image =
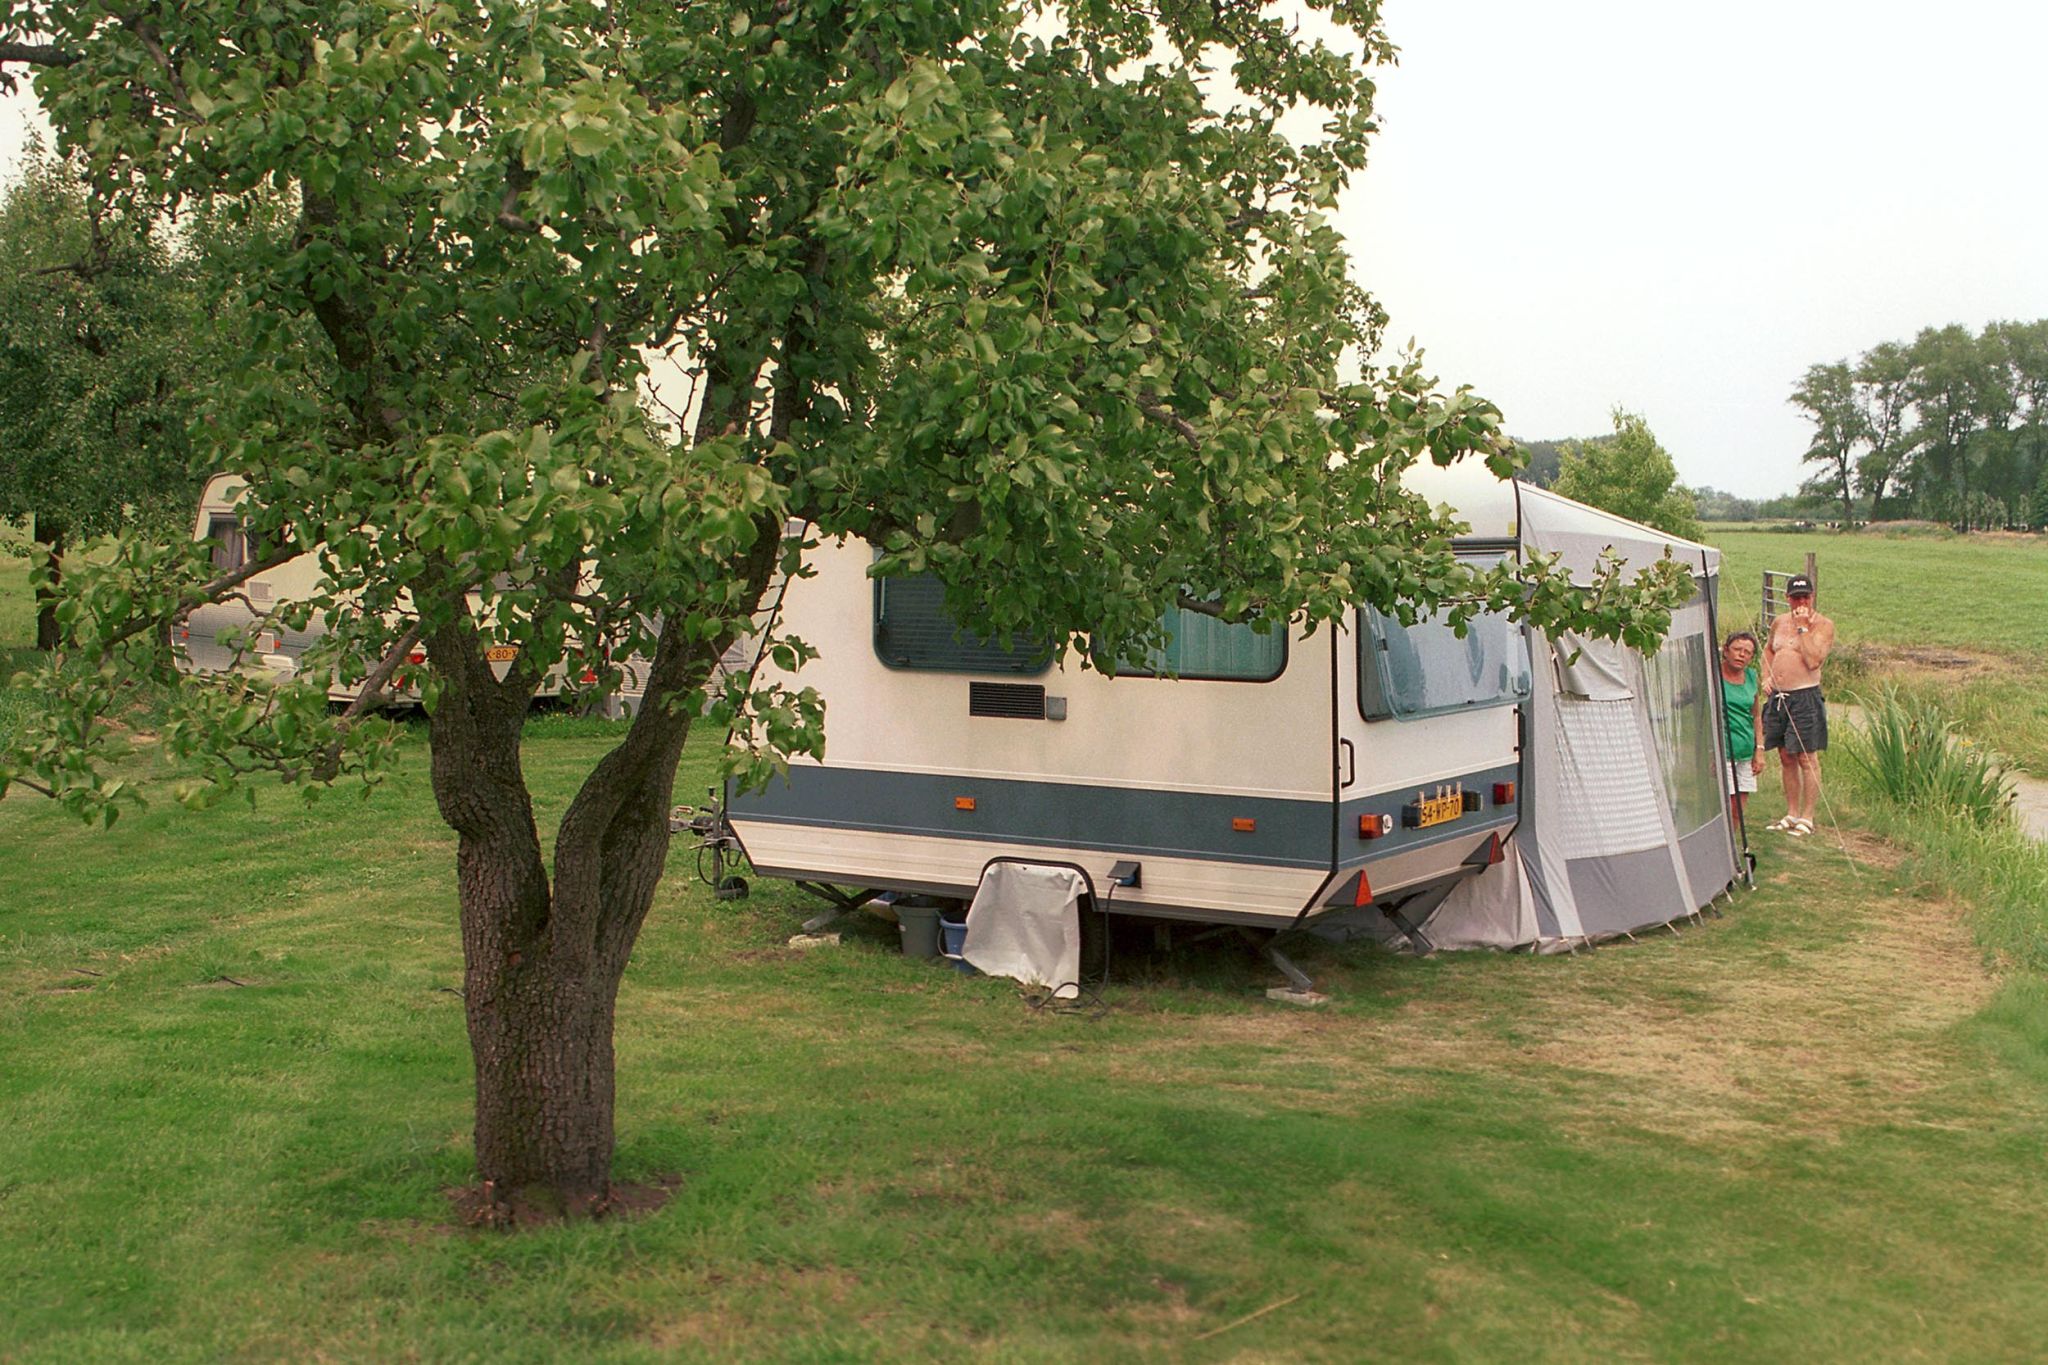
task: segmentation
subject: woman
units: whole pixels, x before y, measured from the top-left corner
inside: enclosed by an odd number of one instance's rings
[[[1755,635],[1743,630],[1727,637],[1721,653],[1721,681],[1726,721],[1732,816],[1739,826],[1744,813],[1747,795],[1756,791],[1763,763],[1756,719],[1759,703],[1759,674],[1753,663],[1759,647]]]

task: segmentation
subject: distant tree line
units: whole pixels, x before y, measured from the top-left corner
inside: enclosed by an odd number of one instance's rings
[[[1845,523],[1918,517],[1952,523],[1960,529],[1998,527],[2041,529],[2048,523],[2048,319],[2029,323],[1993,322],[1976,335],[1960,325],[1924,329],[1910,343],[1882,342],[1852,361],[1813,364],[1795,386],[1790,400],[1815,427],[1804,461],[1818,467],[1801,491],[1831,499]]]

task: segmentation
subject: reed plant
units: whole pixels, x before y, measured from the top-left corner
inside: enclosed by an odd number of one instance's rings
[[[1865,724],[1860,733],[1852,732],[1843,748],[1881,796],[1908,809],[1949,813],[1978,828],[1987,829],[2011,824],[2014,789],[2007,759],[1957,731],[1941,702],[1931,696],[1907,694],[1887,682],[1864,696]]]

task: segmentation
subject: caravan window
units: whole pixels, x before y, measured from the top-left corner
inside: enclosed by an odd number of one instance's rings
[[[1478,614],[1468,622],[1466,636],[1460,640],[1446,622],[1447,612],[1439,612],[1408,627],[1368,606],[1358,613],[1360,704],[1365,719],[1409,719],[1515,703],[1531,695],[1530,663],[1525,634],[1521,626],[1499,613]]]
[[[1261,635],[1249,622],[1233,623],[1177,606],[1168,610],[1161,623],[1168,637],[1164,646],[1141,657],[1118,660],[1119,675],[1175,676],[1187,680],[1268,682],[1284,672],[1287,656],[1287,631],[1279,626]]]
[[[875,580],[873,637],[876,654],[884,664],[893,668],[958,672],[1036,674],[1049,668],[1053,650],[1050,641],[1017,639],[1006,648],[1001,642],[981,639],[960,629],[945,610],[943,587],[935,576],[929,574]]]
[[[210,557],[214,568],[222,572],[232,572],[243,567],[248,561],[246,532],[238,519],[231,515],[214,514],[209,518],[207,538],[210,543]]]
[[[1722,781],[1724,763],[1716,720],[1720,694],[1707,633],[1697,628],[1684,634],[1676,627],[1658,651],[1645,659],[1646,700],[1675,828],[1681,836],[1690,835],[1723,812]]]

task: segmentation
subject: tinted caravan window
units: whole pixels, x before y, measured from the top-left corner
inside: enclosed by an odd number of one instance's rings
[[[1461,640],[1446,622],[1447,611],[1441,611],[1408,627],[1368,606],[1358,613],[1360,707],[1366,719],[1408,719],[1515,703],[1531,695],[1530,661],[1523,628],[1500,613],[1473,616]]]
[[[1052,648],[1049,642],[1017,639],[1009,647],[971,635],[959,628],[945,610],[943,588],[937,578],[929,574],[876,580],[874,587],[874,647],[882,663],[895,668],[961,672],[1033,674],[1044,671],[1050,664]]]
[[[248,561],[246,533],[238,519],[232,516],[216,514],[209,517],[208,530],[211,562],[216,570],[230,572],[242,568]]]
[[[1287,653],[1286,629],[1277,627],[1262,635],[1249,623],[1230,623],[1194,610],[1170,608],[1161,622],[1168,637],[1164,646],[1138,658],[1119,660],[1118,674],[1173,675],[1183,679],[1264,682],[1276,679],[1285,668]]]

